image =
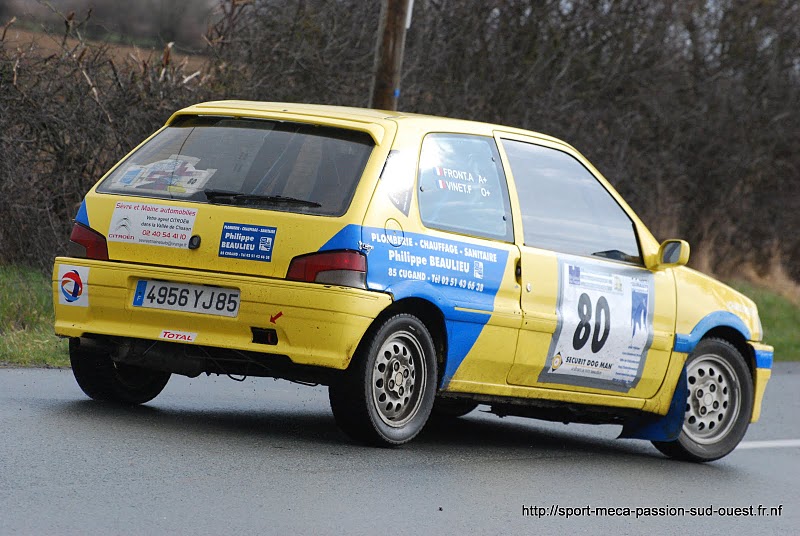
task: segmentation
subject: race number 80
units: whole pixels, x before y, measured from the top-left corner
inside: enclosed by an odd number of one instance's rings
[[[590,297],[586,293],[582,293],[579,298],[578,305],[578,315],[580,320],[573,336],[573,347],[576,351],[582,349],[591,338],[591,350],[594,354],[600,351],[608,339],[610,332],[610,310],[609,305],[605,297],[601,296],[597,301],[594,314],[594,326],[590,323],[592,318],[592,305]],[[601,319],[603,325],[601,334]]]

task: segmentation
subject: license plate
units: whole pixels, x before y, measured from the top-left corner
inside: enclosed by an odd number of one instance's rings
[[[237,317],[240,301],[240,291],[235,289],[147,280],[138,280],[133,300],[133,306],[140,307],[170,310],[230,317]]]

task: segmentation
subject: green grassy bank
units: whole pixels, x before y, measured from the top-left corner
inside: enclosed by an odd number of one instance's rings
[[[45,366],[60,367],[69,365],[67,346],[66,340],[57,338],[53,332],[53,308],[49,277],[37,271],[8,266],[0,266],[0,365],[23,366]]]
[[[775,361],[800,361],[800,304],[795,303],[771,290],[743,282],[731,282],[730,285],[755,301],[758,307],[760,317],[765,333],[764,342],[775,347]]]

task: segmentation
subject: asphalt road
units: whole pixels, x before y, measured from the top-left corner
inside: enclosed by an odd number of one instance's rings
[[[147,406],[128,408],[108,406],[85,399],[68,370],[2,369],[0,382],[0,535],[19,534],[348,534],[632,534],[800,534],[800,363],[778,364],[768,389],[762,421],[750,428],[742,446],[724,459],[704,466],[667,460],[645,441],[616,440],[617,426],[563,425],[474,413],[464,419],[428,427],[412,444],[393,450],[366,448],[351,443],[335,427],[324,388],[310,388],[264,378],[237,383],[225,378],[173,378],[163,393]],[[700,509],[698,516],[660,515],[636,517],[635,507]],[[781,515],[736,517],[731,509],[779,508]],[[631,508],[631,515],[613,516],[586,513],[585,507]],[[571,516],[550,514],[551,506],[574,509]]]

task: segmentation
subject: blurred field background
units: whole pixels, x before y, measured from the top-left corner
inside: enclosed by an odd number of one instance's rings
[[[589,158],[619,190],[659,239],[681,237],[693,245],[690,265],[745,289],[759,304],[768,341],[776,346],[776,358],[799,358],[800,249],[800,3],[793,0],[700,0],[565,2],[558,0],[416,0],[407,37],[399,109],[494,122],[540,131],[568,140]],[[73,217],[84,194],[110,166],[159,126],[178,108],[204,100],[235,98],[368,106],[381,1],[353,0],[142,0],[138,2],[103,0],[0,0],[0,299],[0,362],[62,365],[65,345],[50,334],[49,271],[53,257],[64,252]]]
[[[12,28],[7,33],[3,44],[8,47],[24,48],[29,47],[34,43],[36,53],[46,57],[62,53],[64,46],[71,50],[81,46],[81,40],[74,38],[68,38],[64,41],[62,36],[40,31]],[[111,44],[100,41],[83,41],[88,45],[96,47],[107,47],[106,53],[112,61],[124,64],[130,60],[134,60],[139,63],[161,62],[164,50],[130,44],[115,43]],[[173,52],[170,61],[181,66],[191,72],[202,69],[206,61],[205,57],[196,53],[189,53]]]

